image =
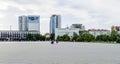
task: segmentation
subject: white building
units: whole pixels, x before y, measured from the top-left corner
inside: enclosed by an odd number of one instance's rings
[[[76,28],[56,28],[55,33],[55,38],[59,37],[57,36],[62,36],[66,34],[68,34],[68,36],[71,36],[69,37],[73,36],[73,34],[74,32],[78,34],[79,34],[80,29]]]
[[[90,29],[88,30],[90,34],[94,35],[96,38],[96,36],[105,34],[108,35],[110,34],[110,30],[100,29]]]
[[[19,31],[40,31],[40,21],[39,23],[40,19],[40,16],[34,16],[36,15],[32,16],[19,16]]]
[[[111,29],[111,31],[114,30],[119,34],[120,34],[120,26],[112,26]]]
[[[0,40],[9,40],[7,39],[14,40],[20,40],[25,39],[28,34],[34,35],[39,34],[41,33],[37,31],[0,31]]]
[[[40,16],[28,16],[27,23],[28,21],[28,31],[40,31],[40,22],[39,22],[40,20]]]
[[[73,24],[72,23],[71,28],[77,28],[85,30],[85,26],[81,24]]]
[[[25,16],[19,16],[19,25],[18,23],[19,27],[19,31],[28,31],[27,22],[27,17]]]

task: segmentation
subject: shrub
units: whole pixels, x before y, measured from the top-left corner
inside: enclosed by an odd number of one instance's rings
[[[117,38],[116,43],[120,43],[120,38]]]

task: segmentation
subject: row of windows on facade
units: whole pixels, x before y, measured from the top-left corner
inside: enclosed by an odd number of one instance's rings
[[[7,37],[18,38],[22,38],[20,37],[24,38],[27,36],[25,35],[11,35],[3,34],[0,36],[2,38]]]
[[[39,33],[19,33],[15,32],[17,33],[5,32],[7,33],[0,33],[0,38],[10,37],[15,38],[24,38],[29,34],[30,34],[34,35]]]

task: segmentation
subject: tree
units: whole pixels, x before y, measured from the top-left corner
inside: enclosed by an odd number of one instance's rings
[[[59,41],[70,41],[70,37],[66,34],[62,36],[58,36],[57,39]]]
[[[36,34],[32,35],[33,34],[29,34],[26,36],[26,40],[31,41],[45,41],[46,39],[46,37],[40,34]]]
[[[42,35],[38,34],[35,35],[36,40],[40,40],[40,39]]]
[[[41,37],[41,41],[45,41],[46,37],[42,35]]]
[[[110,36],[105,34],[101,34],[103,35],[99,35],[96,37],[96,41],[110,41]]]
[[[28,34],[26,37],[26,40],[30,41],[34,40],[34,39],[32,34]]]
[[[96,40],[95,39],[95,38],[92,34],[86,33],[87,34],[83,34],[82,38],[83,40],[88,42]]]
[[[85,30],[81,31],[79,31],[79,36],[78,40],[83,41],[87,41],[88,42],[96,40],[95,39],[95,37],[87,31]]]
[[[85,30],[81,31],[79,31],[79,36],[83,36],[84,34],[88,34],[89,32]]]
[[[53,32],[50,36],[51,41],[52,40],[55,40],[55,34]]]
[[[80,42],[83,41],[81,36],[78,36],[76,41]]]
[[[46,37],[46,41],[49,41],[50,39],[50,37]]]
[[[73,35],[72,40],[75,41],[76,41],[78,37],[77,33],[74,32]]]
[[[117,37],[116,43],[120,43],[120,37]]]
[[[57,36],[57,40],[60,41],[64,40],[62,39],[61,36]]]
[[[64,35],[63,36],[63,40],[66,41],[70,41],[70,37],[66,34]]]
[[[116,31],[114,30],[112,30],[110,37],[111,35],[111,41],[116,41],[117,39],[117,35],[118,35]]]

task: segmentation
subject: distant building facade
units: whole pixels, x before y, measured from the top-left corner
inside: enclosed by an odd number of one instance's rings
[[[40,34],[40,16],[33,15],[29,16],[31,15],[27,16],[19,16],[19,20],[18,18],[19,22],[18,21],[19,25],[18,23],[19,27],[19,31],[0,31],[0,40],[7,40],[5,39],[10,40],[19,40],[26,39],[26,36],[29,34],[33,35]]]
[[[113,26],[112,25],[111,30],[120,31],[120,26]]]
[[[27,16],[19,16],[19,25],[18,23],[19,27],[19,31],[28,31],[28,28],[27,24],[28,26],[27,21]]]
[[[76,28],[57,28],[55,31],[55,38],[59,37],[57,36],[62,36],[66,34],[71,37],[72,37],[74,32],[77,34],[79,34],[80,29]]]
[[[40,21],[39,23],[40,17],[38,16],[28,16],[27,23],[28,21],[28,31],[40,31]]]
[[[119,35],[120,33],[120,26],[112,26],[111,28],[111,32],[113,30],[117,32]]]
[[[81,24],[73,24],[69,27],[63,28],[56,28],[55,33],[55,38],[59,37],[57,36],[62,36],[66,34],[71,37],[73,36],[73,33],[75,33],[79,35],[79,31],[81,31],[85,30],[85,27]]]
[[[110,30],[100,29],[89,29],[88,32],[96,37],[96,36],[105,34],[108,35],[110,34]]]
[[[59,15],[52,15],[50,19],[50,33],[55,33],[56,28],[61,28],[61,16]]]
[[[40,16],[19,16],[19,31],[40,31],[40,22],[39,19],[40,21]]]
[[[85,30],[85,26],[84,26],[81,24],[73,24],[72,23],[71,28],[76,28]]]
[[[36,31],[0,31],[0,40],[11,40],[9,41],[14,40],[12,41],[17,40],[25,40],[27,35],[29,34],[34,35],[35,35],[40,33]]]

